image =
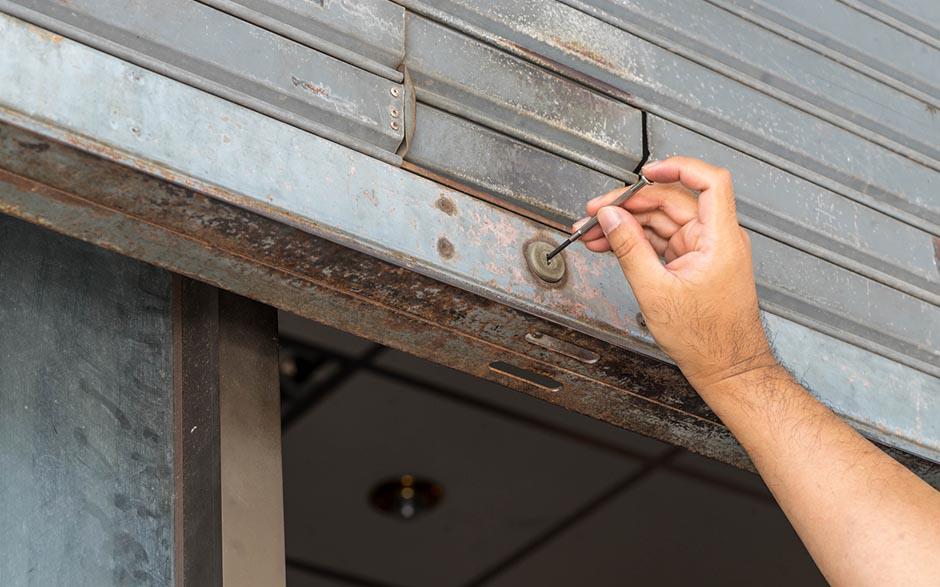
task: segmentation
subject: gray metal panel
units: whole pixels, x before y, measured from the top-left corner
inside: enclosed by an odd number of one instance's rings
[[[780,35],[700,0],[562,0],[567,4],[577,7],[619,27],[742,82],[895,151],[934,167],[940,166],[940,147],[936,139],[940,134],[940,119],[924,102],[833,61]],[[940,106],[939,99],[932,105]]]
[[[801,252],[750,230],[754,267],[762,307],[819,331],[871,350],[899,362],[940,377],[940,307],[914,298],[831,263]]]
[[[566,226],[584,214],[584,201],[591,195],[604,193],[623,185],[622,182],[576,163],[426,105],[418,104],[416,120],[418,128],[406,158],[410,162],[478,189],[495,194],[525,209],[539,213],[560,224]]]
[[[0,182],[0,209],[49,224],[161,264],[179,268],[272,303],[291,299],[289,308],[310,315],[307,274],[322,263],[299,244],[234,222],[231,211],[203,218],[194,194],[174,186],[185,185],[221,200],[342,243],[616,345],[662,357],[635,319],[637,307],[612,256],[594,256],[578,246],[564,252],[570,275],[564,284],[548,289],[527,273],[522,254],[525,242],[536,237],[557,241],[561,235],[523,218],[211,96],[5,18],[0,18],[0,88],[0,115],[9,126],[31,129],[47,139],[9,140],[0,159],[8,169],[53,186],[79,183],[87,197],[102,199],[104,205],[90,204],[96,213],[82,212],[77,199],[53,188],[17,180]],[[817,395],[872,436],[940,461],[940,379],[765,311],[771,336],[776,336],[781,357]],[[414,302],[388,301],[408,314],[429,296],[457,296],[446,307],[447,317],[458,318],[475,333],[451,343],[455,330],[434,339],[436,357],[459,355],[507,332],[489,319],[500,305],[491,303],[489,312],[461,301],[463,297],[423,289],[407,293]],[[582,376],[561,398],[600,418],[635,398],[639,384],[627,393],[606,387],[600,403],[584,404],[579,386],[609,375],[604,369],[554,355],[534,367],[565,383]],[[671,384],[652,384],[656,392],[640,427],[685,444],[697,441],[714,446],[714,431],[704,431],[707,410],[695,408],[694,427],[662,431],[653,413],[663,409],[691,410],[688,400]],[[175,184],[147,199],[154,188],[129,189],[126,174],[110,182],[88,162],[69,167],[63,149],[48,140],[59,140]],[[373,277],[325,273],[333,288],[349,288],[356,297],[397,289]],[[142,143],[130,129],[110,121],[127,119],[130,112],[148,122],[155,140]],[[523,339],[524,330],[515,334],[526,349],[513,357],[544,353]],[[167,213],[183,218],[168,231],[160,227]],[[196,138],[185,132],[188,125],[212,126]],[[211,243],[195,242],[208,229],[221,233]],[[414,314],[394,326],[412,332]],[[84,91],[91,82],[103,88],[92,97]],[[451,255],[441,255],[441,238],[449,241]],[[273,150],[280,154],[276,162],[262,166]],[[170,119],[158,116],[169,108],[180,116]],[[488,374],[484,363],[471,371]],[[361,316],[343,322],[347,328]]]
[[[393,154],[404,137],[401,125],[392,117],[391,109],[403,110],[403,97],[391,95],[390,88],[401,86],[191,0],[167,0],[157,3],[128,0],[73,0],[66,2],[51,0],[0,0],[0,9],[36,22],[51,29],[213,93],[365,152],[391,163],[401,161]]]
[[[418,100],[484,125],[612,176],[631,181],[642,157],[642,124],[640,112],[624,104],[465,35],[409,13],[407,21],[407,64],[413,80]],[[424,129],[418,126],[418,139]]]
[[[794,41],[808,46],[836,60],[934,104],[940,99],[940,79],[936,73],[940,68],[940,53],[931,45],[888,26],[854,8],[843,0],[790,0],[779,5],[764,0],[711,0],[762,25],[779,30]]]
[[[886,24],[926,43],[940,48],[940,5],[934,0],[841,0],[845,3],[880,20]]]
[[[402,73],[396,70],[404,58],[405,9],[387,0],[323,0],[316,2],[305,0],[198,0],[227,12],[369,71],[397,82],[402,82]]]
[[[933,304],[940,304],[940,275],[933,236],[823,188],[689,130],[652,115],[648,119],[650,158],[659,159],[678,154],[692,155],[733,170],[739,218],[744,226],[814,255],[840,265]]]
[[[428,2],[401,0],[408,7],[490,41],[506,49],[557,70],[584,74],[579,81],[621,95],[631,103],[662,117],[700,131],[793,173],[936,234],[940,234],[940,199],[935,197],[940,179],[936,171],[817,118],[693,62],[570,7],[550,0],[535,2],[498,2],[494,0],[435,0]]]
[[[170,273],[5,216],[0,216],[0,526],[4,529],[0,551],[0,581],[5,585],[173,585],[173,386],[171,358],[172,335]]]

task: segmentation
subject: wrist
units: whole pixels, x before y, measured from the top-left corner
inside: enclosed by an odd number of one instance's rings
[[[688,374],[687,378],[692,385],[703,398],[717,394],[724,394],[733,393],[743,389],[751,389],[757,385],[769,380],[792,379],[791,375],[779,362],[771,351],[767,349],[738,361],[733,364],[718,370]]]

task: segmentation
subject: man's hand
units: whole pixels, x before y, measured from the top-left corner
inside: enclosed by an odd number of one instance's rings
[[[589,201],[587,209],[589,215],[597,214],[600,226],[586,233],[582,240],[590,250],[598,252],[614,251],[636,296],[649,329],[660,345],[674,360],[693,385],[700,389],[753,370],[777,365],[761,325],[752,268],[749,237],[737,224],[731,175],[728,171],[694,159],[674,157],[645,167],[644,175],[655,183],[644,188],[620,207],[605,206],[623,191],[618,190]],[[699,192],[697,199],[689,189]]]
[[[740,441],[827,579],[835,585],[937,585],[940,578],[940,494],[853,430],[807,392],[774,359],[760,323],[748,237],[737,224],[730,173],[694,159],[675,157],[643,168],[645,176],[658,183],[642,189],[621,208],[605,207],[618,193],[607,194],[588,203],[588,214],[598,213],[600,226],[584,235],[586,247],[597,252],[613,251],[617,256],[655,339],[679,366],[701,396]],[[688,189],[699,192],[697,199]]]

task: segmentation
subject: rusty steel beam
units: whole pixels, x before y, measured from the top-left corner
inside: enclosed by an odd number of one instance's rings
[[[743,450],[672,365],[635,353],[326,240],[207,195],[5,123],[0,126],[0,142],[4,152],[0,166],[0,211],[326,324],[503,385],[611,424],[672,443],[740,467],[752,468]],[[891,453],[933,484],[940,485],[940,466],[893,449]],[[546,377],[561,385],[556,391],[490,366],[499,362]],[[562,344],[547,342],[539,337],[551,337]],[[20,170],[10,171],[16,161]]]

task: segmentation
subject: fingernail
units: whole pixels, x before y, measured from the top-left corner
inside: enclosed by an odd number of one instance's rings
[[[646,172],[653,169],[661,164],[661,161],[653,161],[646,163],[642,168],[642,172]]]
[[[607,207],[600,209],[597,216],[598,221],[601,226],[606,236],[620,225],[621,219],[618,213],[614,209]]]
[[[581,219],[580,219],[573,224],[572,227],[573,231],[576,231],[581,228],[584,224],[590,220],[590,217],[585,217]]]

